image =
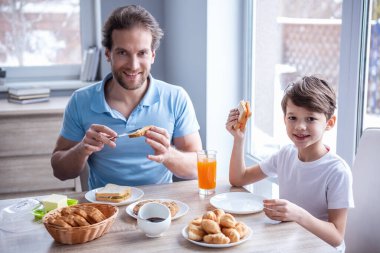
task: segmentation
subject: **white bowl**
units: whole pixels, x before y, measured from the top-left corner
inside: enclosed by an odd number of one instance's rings
[[[164,205],[159,203],[151,202],[143,205],[140,209],[138,213],[137,222],[139,228],[149,237],[160,237],[166,231],[167,231],[170,226],[171,222],[171,217],[170,210]]]

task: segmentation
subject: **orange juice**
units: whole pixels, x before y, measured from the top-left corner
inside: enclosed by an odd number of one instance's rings
[[[214,159],[210,159],[204,158],[206,159],[198,160],[197,164],[198,170],[198,180],[199,188],[202,189],[207,190],[211,190],[215,189],[216,185],[216,160]]]

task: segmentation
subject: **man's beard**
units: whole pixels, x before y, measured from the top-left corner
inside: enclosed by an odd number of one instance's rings
[[[146,74],[139,74],[137,82],[129,83],[123,78],[124,76],[124,74],[120,72],[114,72],[113,75],[116,80],[124,89],[129,90],[135,90],[141,87],[147,81],[148,75]]]

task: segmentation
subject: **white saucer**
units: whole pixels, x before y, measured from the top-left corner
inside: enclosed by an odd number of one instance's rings
[[[219,208],[229,213],[234,214],[248,214],[255,213],[259,212],[263,210],[263,203],[264,197],[250,193],[246,192],[229,192],[227,193],[223,193],[215,196],[210,199],[210,204],[217,208]]]

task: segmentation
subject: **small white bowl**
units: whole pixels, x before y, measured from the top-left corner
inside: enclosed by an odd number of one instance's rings
[[[152,203],[147,203],[143,205],[140,209],[138,213],[137,223],[139,228],[149,237],[160,237],[166,231],[167,231],[170,226],[171,222],[171,217],[170,210],[164,205],[159,203],[151,202]]]

